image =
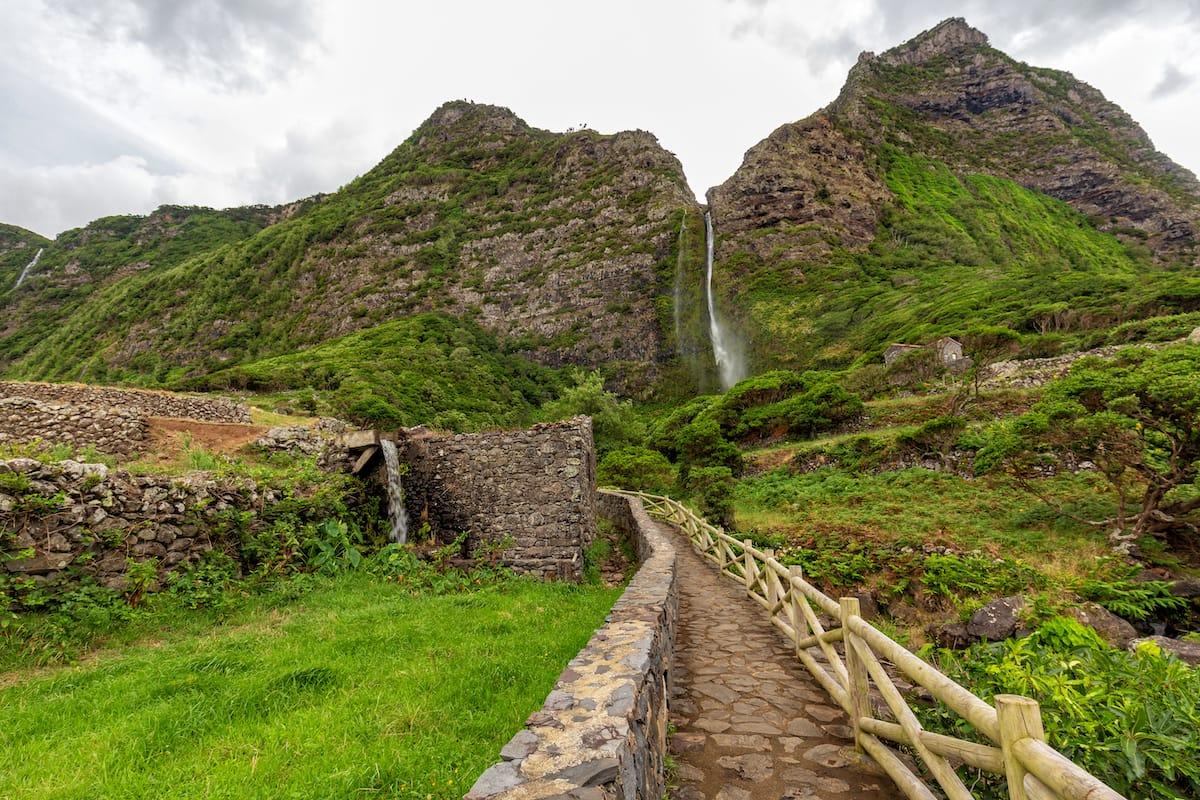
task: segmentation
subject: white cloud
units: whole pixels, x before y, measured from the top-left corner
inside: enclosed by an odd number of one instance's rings
[[[506,105],[535,126],[559,130],[585,122],[604,133],[636,127],[651,131],[679,157],[697,194],[730,177],[746,150],[782,123],[803,118],[832,101],[860,50],[885,50],[952,15],[963,16],[1016,58],[1074,72],[1131,112],[1166,153],[1200,168],[1197,109],[1185,67],[1200,60],[1200,15],[1193,0],[1036,0],[1013,0],[1001,6],[979,0],[848,0],[835,6],[812,0],[610,0],[601,7],[537,0],[491,3],[451,0],[425,4],[356,0],[33,0],[9,5],[0,37],[0,219],[50,234],[104,214],[146,212],[159,202],[214,205],[282,202],[342,185],[379,161],[442,102],[458,98]]]

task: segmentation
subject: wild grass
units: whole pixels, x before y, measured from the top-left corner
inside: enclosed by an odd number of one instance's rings
[[[920,573],[924,553],[936,547],[956,553],[1040,565],[1039,573],[1067,580],[1095,574],[1107,555],[1103,534],[1057,515],[1051,509],[1002,478],[966,479],[952,474],[916,468],[889,472],[857,474],[830,468],[797,474],[782,466],[761,476],[739,480],[734,497],[738,528],[775,545],[785,558],[791,556],[832,589],[901,578],[905,568]],[[1083,472],[1051,479],[1051,493],[1073,497],[1076,504],[1108,503],[1102,480]],[[1004,592],[1023,587],[1005,585]]]
[[[0,674],[0,704],[6,711],[0,731],[0,797],[41,798],[265,798],[460,797],[532,711],[538,708],[561,670],[602,621],[618,591],[516,580],[465,594],[431,596],[411,592],[404,584],[347,572],[286,604],[278,594],[257,599],[224,625],[178,633],[165,626],[155,639],[104,651],[75,668]]]

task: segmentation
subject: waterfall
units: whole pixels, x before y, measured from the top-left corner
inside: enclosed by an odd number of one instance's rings
[[[33,258],[26,266],[20,274],[12,289],[17,289],[26,278],[31,269],[35,267],[39,260],[44,248],[39,248],[39,249]]]
[[[686,224],[686,209],[682,219],[677,241],[677,259],[674,289],[674,329],[677,355],[684,356],[684,347],[682,335],[682,319],[683,285],[686,279],[684,239]]]
[[[714,254],[714,238],[711,213],[705,212],[706,238],[706,292],[710,331],[713,352],[723,389],[727,390],[745,377],[745,367],[740,344],[730,331],[723,329],[716,313],[712,285],[712,277]]]
[[[408,531],[408,516],[405,507],[403,490],[401,480],[398,452],[395,442],[383,438],[379,443],[383,453],[387,471],[387,492],[389,504],[389,516],[392,524],[389,541],[401,544],[406,544]]]

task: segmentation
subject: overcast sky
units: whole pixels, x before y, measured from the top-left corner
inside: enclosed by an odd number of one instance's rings
[[[532,125],[558,131],[584,124],[603,133],[636,128],[652,131],[679,158],[697,195],[726,179],[739,165],[744,152],[782,123],[805,117],[834,99],[860,50],[885,51],[949,16],[960,16],[989,35],[992,45],[1028,63],[1071,71],[1130,112],[1162,151],[1195,172],[1200,172],[1200,0],[1026,0],[945,2],[922,0],[608,0],[604,3],[537,0],[0,0],[0,220],[51,236],[104,215],[148,212],[162,203],[226,206],[281,202],[336,189],[378,162],[444,101],[461,98],[507,106]]]

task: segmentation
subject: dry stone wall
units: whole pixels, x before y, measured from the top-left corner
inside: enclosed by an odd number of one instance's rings
[[[254,515],[277,500],[272,489],[260,490],[252,479],[214,479],[209,473],[197,472],[181,477],[162,475],[133,475],[123,470],[111,470],[102,464],[85,464],[70,460],[50,463],[20,458],[0,461],[0,569],[45,583],[75,573],[92,576],[111,588],[123,588],[129,560],[140,561],[154,559],[161,572],[198,559],[215,545],[213,537],[221,515],[233,512]]]
[[[90,386],[79,384],[62,384],[19,382],[0,382],[0,397],[18,397],[35,399],[45,402],[97,408],[119,408],[139,412],[144,415],[199,420],[197,421],[251,424],[249,408],[244,404],[220,398],[190,396],[145,390]]]
[[[658,800],[665,795],[664,757],[666,752],[671,661],[678,622],[678,594],[675,551],[663,529],[648,518],[640,501],[604,491],[599,496],[600,514],[631,535],[643,563],[601,628],[563,672],[544,705],[500,752],[502,761],[482,773],[466,796],[466,800],[531,800],[554,797],[581,800]]]
[[[142,450],[148,434],[148,427],[145,416],[135,411],[121,408],[101,408],[54,404],[21,397],[2,397],[0,401],[0,443],[30,443],[38,440],[48,444],[67,444],[82,450],[92,444],[100,452],[121,456],[134,455]]]
[[[402,431],[398,447],[401,462],[409,467],[402,481],[412,529],[426,521],[439,541],[451,541],[460,533],[466,531],[465,556],[486,542],[499,542],[511,537],[511,545],[501,554],[501,562],[514,569],[544,577],[578,581],[582,576],[583,554],[595,538],[596,497],[595,458],[590,417],[579,417],[565,422],[535,426],[529,430],[445,436],[421,429]]]

